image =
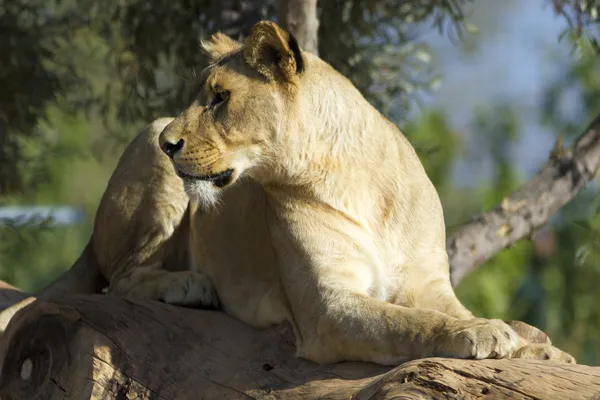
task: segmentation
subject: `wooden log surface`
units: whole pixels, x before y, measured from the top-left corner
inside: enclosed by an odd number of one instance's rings
[[[36,301],[14,316],[0,342],[0,354],[4,355],[0,378],[0,396],[1,400],[108,399],[158,399],[162,400],[233,399],[467,399],[496,398],[529,399],[600,399],[600,367],[525,360],[462,360],[435,358],[413,361],[392,369],[368,363],[342,363],[324,367],[295,357],[292,332],[285,325],[260,331],[253,329],[221,312],[179,308],[156,302],[145,302],[111,296],[92,295],[63,297]]]

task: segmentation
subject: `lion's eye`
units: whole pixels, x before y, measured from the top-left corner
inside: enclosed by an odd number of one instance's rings
[[[229,91],[221,91],[216,93],[213,99],[208,108],[208,109],[212,109],[224,102],[229,98]]]

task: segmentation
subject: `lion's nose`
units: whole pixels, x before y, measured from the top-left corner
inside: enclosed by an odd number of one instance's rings
[[[184,146],[184,140],[180,138],[177,142],[166,139],[162,144],[161,148],[165,154],[166,154],[171,158],[173,158],[176,153],[181,150]]]

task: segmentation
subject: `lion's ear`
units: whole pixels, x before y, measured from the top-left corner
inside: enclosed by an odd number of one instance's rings
[[[224,56],[241,48],[243,44],[220,32],[214,34],[207,40],[201,40],[201,46],[203,50],[207,53],[213,62],[218,60]]]
[[[248,65],[270,80],[282,79],[286,81],[292,81],[295,76],[302,71],[304,67],[304,63],[300,49],[296,40],[291,34],[272,22],[268,21],[261,21],[254,26],[251,33],[245,43],[244,48],[244,58]]]

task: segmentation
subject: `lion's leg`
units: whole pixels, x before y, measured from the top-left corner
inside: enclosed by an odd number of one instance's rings
[[[358,251],[352,238],[346,235],[353,229],[356,236],[356,227],[348,223],[334,231],[319,223],[308,215],[287,215],[285,219],[279,219],[279,224],[272,224],[271,233],[279,259],[283,260],[281,267],[281,280],[290,308],[290,320],[295,330],[299,355],[320,363],[328,363],[346,360],[365,361],[391,365],[413,359],[432,356],[444,356],[460,358],[490,358],[507,357],[518,345],[518,336],[508,325],[498,320],[473,319],[461,320],[436,310],[399,306],[370,296],[371,287],[376,271],[369,258]],[[311,220],[309,230],[302,221]],[[290,212],[302,212],[290,207]]]
[[[189,221],[194,211],[184,190],[182,181],[176,174],[170,160],[159,148],[158,136],[173,119],[162,118],[153,122],[135,137],[125,150],[109,182],[97,211],[91,242],[94,254],[98,262],[98,268],[109,281],[109,292],[130,295],[142,299],[159,300],[173,304],[203,306],[215,306],[218,302],[213,285],[207,276],[191,270],[188,251],[189,233]]]
[[[413,359],[435,356],[462,358],[506,358],[518,345],[518,335],[502,321],[478,319],[460,320],[434,310],[397,306],[369,296],[349,281],[344,281],[344,276],[337,276],[335,285],[328,285],[325,281],[335,281],[329,278],[317,284],[318,291],[313,292],[305,288],[304,293],[288,293],[299,339],[298,344],[299,355],[317,362],[327,363],[345,360],[368,361],[382,364],[393,365]]]
[[[474,318],[473,314],[463,305],[457,297],[447,276],[433,276],[426,280],[411,279],[411,304],[404,304],[405,298],[399,297],[394,303],[400,305],[407,305],[413,307],[437,310],[438,311],[451,316],[455,318],[464,320]],[[439,268],[442,272],[445,268]]]
[[[109,288],[109,292],[117,293],[143,299],[159,300],[169,304],[194,307],[211,308],[218,308],[219,302],[214,285],[208,276],[192,271],[167,271],[155,266],[149,267],[140,267],[130,270],[123,276],[119,276]]]

